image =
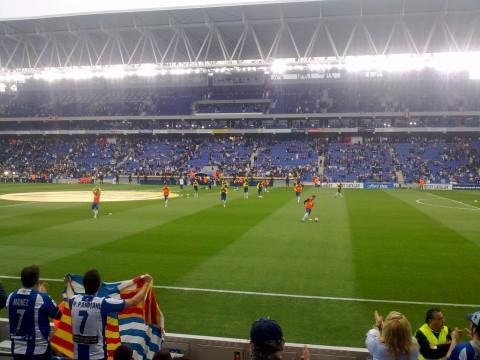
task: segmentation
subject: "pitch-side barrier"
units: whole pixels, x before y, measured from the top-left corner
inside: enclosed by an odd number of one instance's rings
[[[249,340],[240,339],[202,336],[170,333],[166,337],[163,347],[169,349],[174,358],[187,358],[191,360],[247,360],[250,358],[249,351]],[[360,348],[327,346],[317,345],[308,345],[311,355],[311,359],[320,360],[367,360],[369,355],[366,349]],[[10,350],[10,342],[8,339],[8,320],[0,317],[0,359],[11,359]],[[283,355],[283,360],[299,360],[305,344],[287,343]],[[248,335],[248,328],[246,332]]]

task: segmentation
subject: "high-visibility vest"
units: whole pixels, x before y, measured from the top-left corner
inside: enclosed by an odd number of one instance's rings
[[[448,328],[447,326],[443,326],[439,334],[438,339],[427,324],[423,324],[419,329],[420,332],[424,334],[428,341],[431,348],[433,348],[441,344],[446,344],[448,341],[447,337],[448,333]],[[427,360],[421,355],[423,354],[419,353],[419,360]],[[445,357],[440,358],[445,360]]]

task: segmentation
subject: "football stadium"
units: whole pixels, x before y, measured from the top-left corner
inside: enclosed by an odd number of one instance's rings
[[[480,2],[473,0],[178,1],[171,4],[146,0],[80,3],[21,0],[0,7],[0,359],[172,359],[208,360],[282,359],[394,360],[424,359],[471,360],[480,358],[480,294],[476,272],[480,249]]]

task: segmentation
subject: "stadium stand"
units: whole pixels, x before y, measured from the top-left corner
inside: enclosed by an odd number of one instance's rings
[[[284,178],[288,172],[308,181],[319,175],[332,182],[384,182],[395,183],[399,181],[397,172],[401,171],[406,183],[416,182],[421,176],[433,183],[456,183],[479,184],[480,141],[472,137],[425,137],[413,136],[401,137],[389,136],[363,137],[361,142],[352,143],[352,137],[315,137],[301,134],[297,135],[229,136],[172,136],[162,137],[140,136],[77,136],[73,138],[61,136],[51,137],[0,137],[0,163],[2,172],[16,173],[16,181],[32,181],[33,174],[35,181],[54,181],[59,178],[77,178],[102,174],[111,178],[114,174],[129,175],[184,175],[191,170],[199,172],[205,167],[214,167],[227,176],[237,175]]]
[[[41,87],[26,86],[13,94],[3,94],[0,98],[0,117],[32,117],[64,116],[189,115],[193,113],[255,113],[294,114],[327,113],[376,112],[461,111],[474,111],[480,108],[479,98],[480,86],[464,79],[452,78],[446,80],[438,77],[426,76],[426,78],[369,80],[361,79],[347,79],[335,82],[329,81],[276,81],[265,78],[265,85],[245,85],[208,87],[206,78],[204,84],[199,86],[189,86],[185,85],[162,87],[161,83],[136,84],[136,87],[129,87],[128,83],[120,87],[108,82],[94,81],[91,86],[62,84],[47,92]]]

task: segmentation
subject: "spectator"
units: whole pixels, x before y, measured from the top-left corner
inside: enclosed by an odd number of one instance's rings
[[[5,290],[1,282],[0,284],[0,310],[4,308],[6,305],[7,295]]]
[[[417,360],[419,355],[418,346],[416,340],[412,335],[411,325],[406,317],[401,313],[394,311],[390,312],[384,322],[383,317],[381,317],[376,310],[374,316],[375,320],[374,327],[368,331],[365,342],[368,350],[374,360]]]
[[[155,353],[152,360],[171,360],[173,359],[169,351],[165,349],[161,349]]]
[[[145,275],[145,283],[141,290],[134,296],[126,300],[95,296],[101,285],[100,273],[96,270],[91,270],[86,272],[83,278],[83,283],[85,290],[85,295],[74,295],[70,279],[66,277],[67,294],[71,311],[72,330],[74,346],[74,359],[107,359],[105,340],[105,327],[107,314],[112,313],[118,313],[126,308],[134,306],[140,303],[143,299],[152,279],[149,275]]]
[[[472,339],[468,342],[462,343],[457,345],[458,340],[461,334],[461,332],[457,330],[452,331],[451,335],[452,341],[449,352],[447,355],[448,360],[476,360],[480,359],[480,310],[467,317],[470,322],[468,330],[468,336]]]
[[[419,344],[420,350],[419,360],[428,359],[439,359],[445,357],[450,346],[451,339],[449,332],[448,327],[444,325],[444,316],[440,309],[434,308],[427,311],[425,322],[417,331],[415,336]]]
[[[129,346],[125,345],[120,345],[115,351],[113,359],[116,360],[131,360],[133,355],[133,351],[132,350]]]
[[[276,321],[265,318],[261,318],[253,323],[250,330],[251,356],[251,360],[274,360],[281,359],[284,348],[285,341],[283,335],[282,329]],[[309,360],[310,356],[308,348],[305,346],[303,353],[302,359]]]
[[[7,302],[10,338],[12,342],[11,346],[13,359],[16,360],[24,360],[28,359],[39,360],[50,359],[51,355],[51,349],[48,341],[50,330],[49,318],[57,317],[58,313],[58,309],[53,299],[45,293],[38,291],[40,270],[38,266],[34,265],[22,269],[21,274],[21,278],[22,288],[16,290],[9,295]]]

